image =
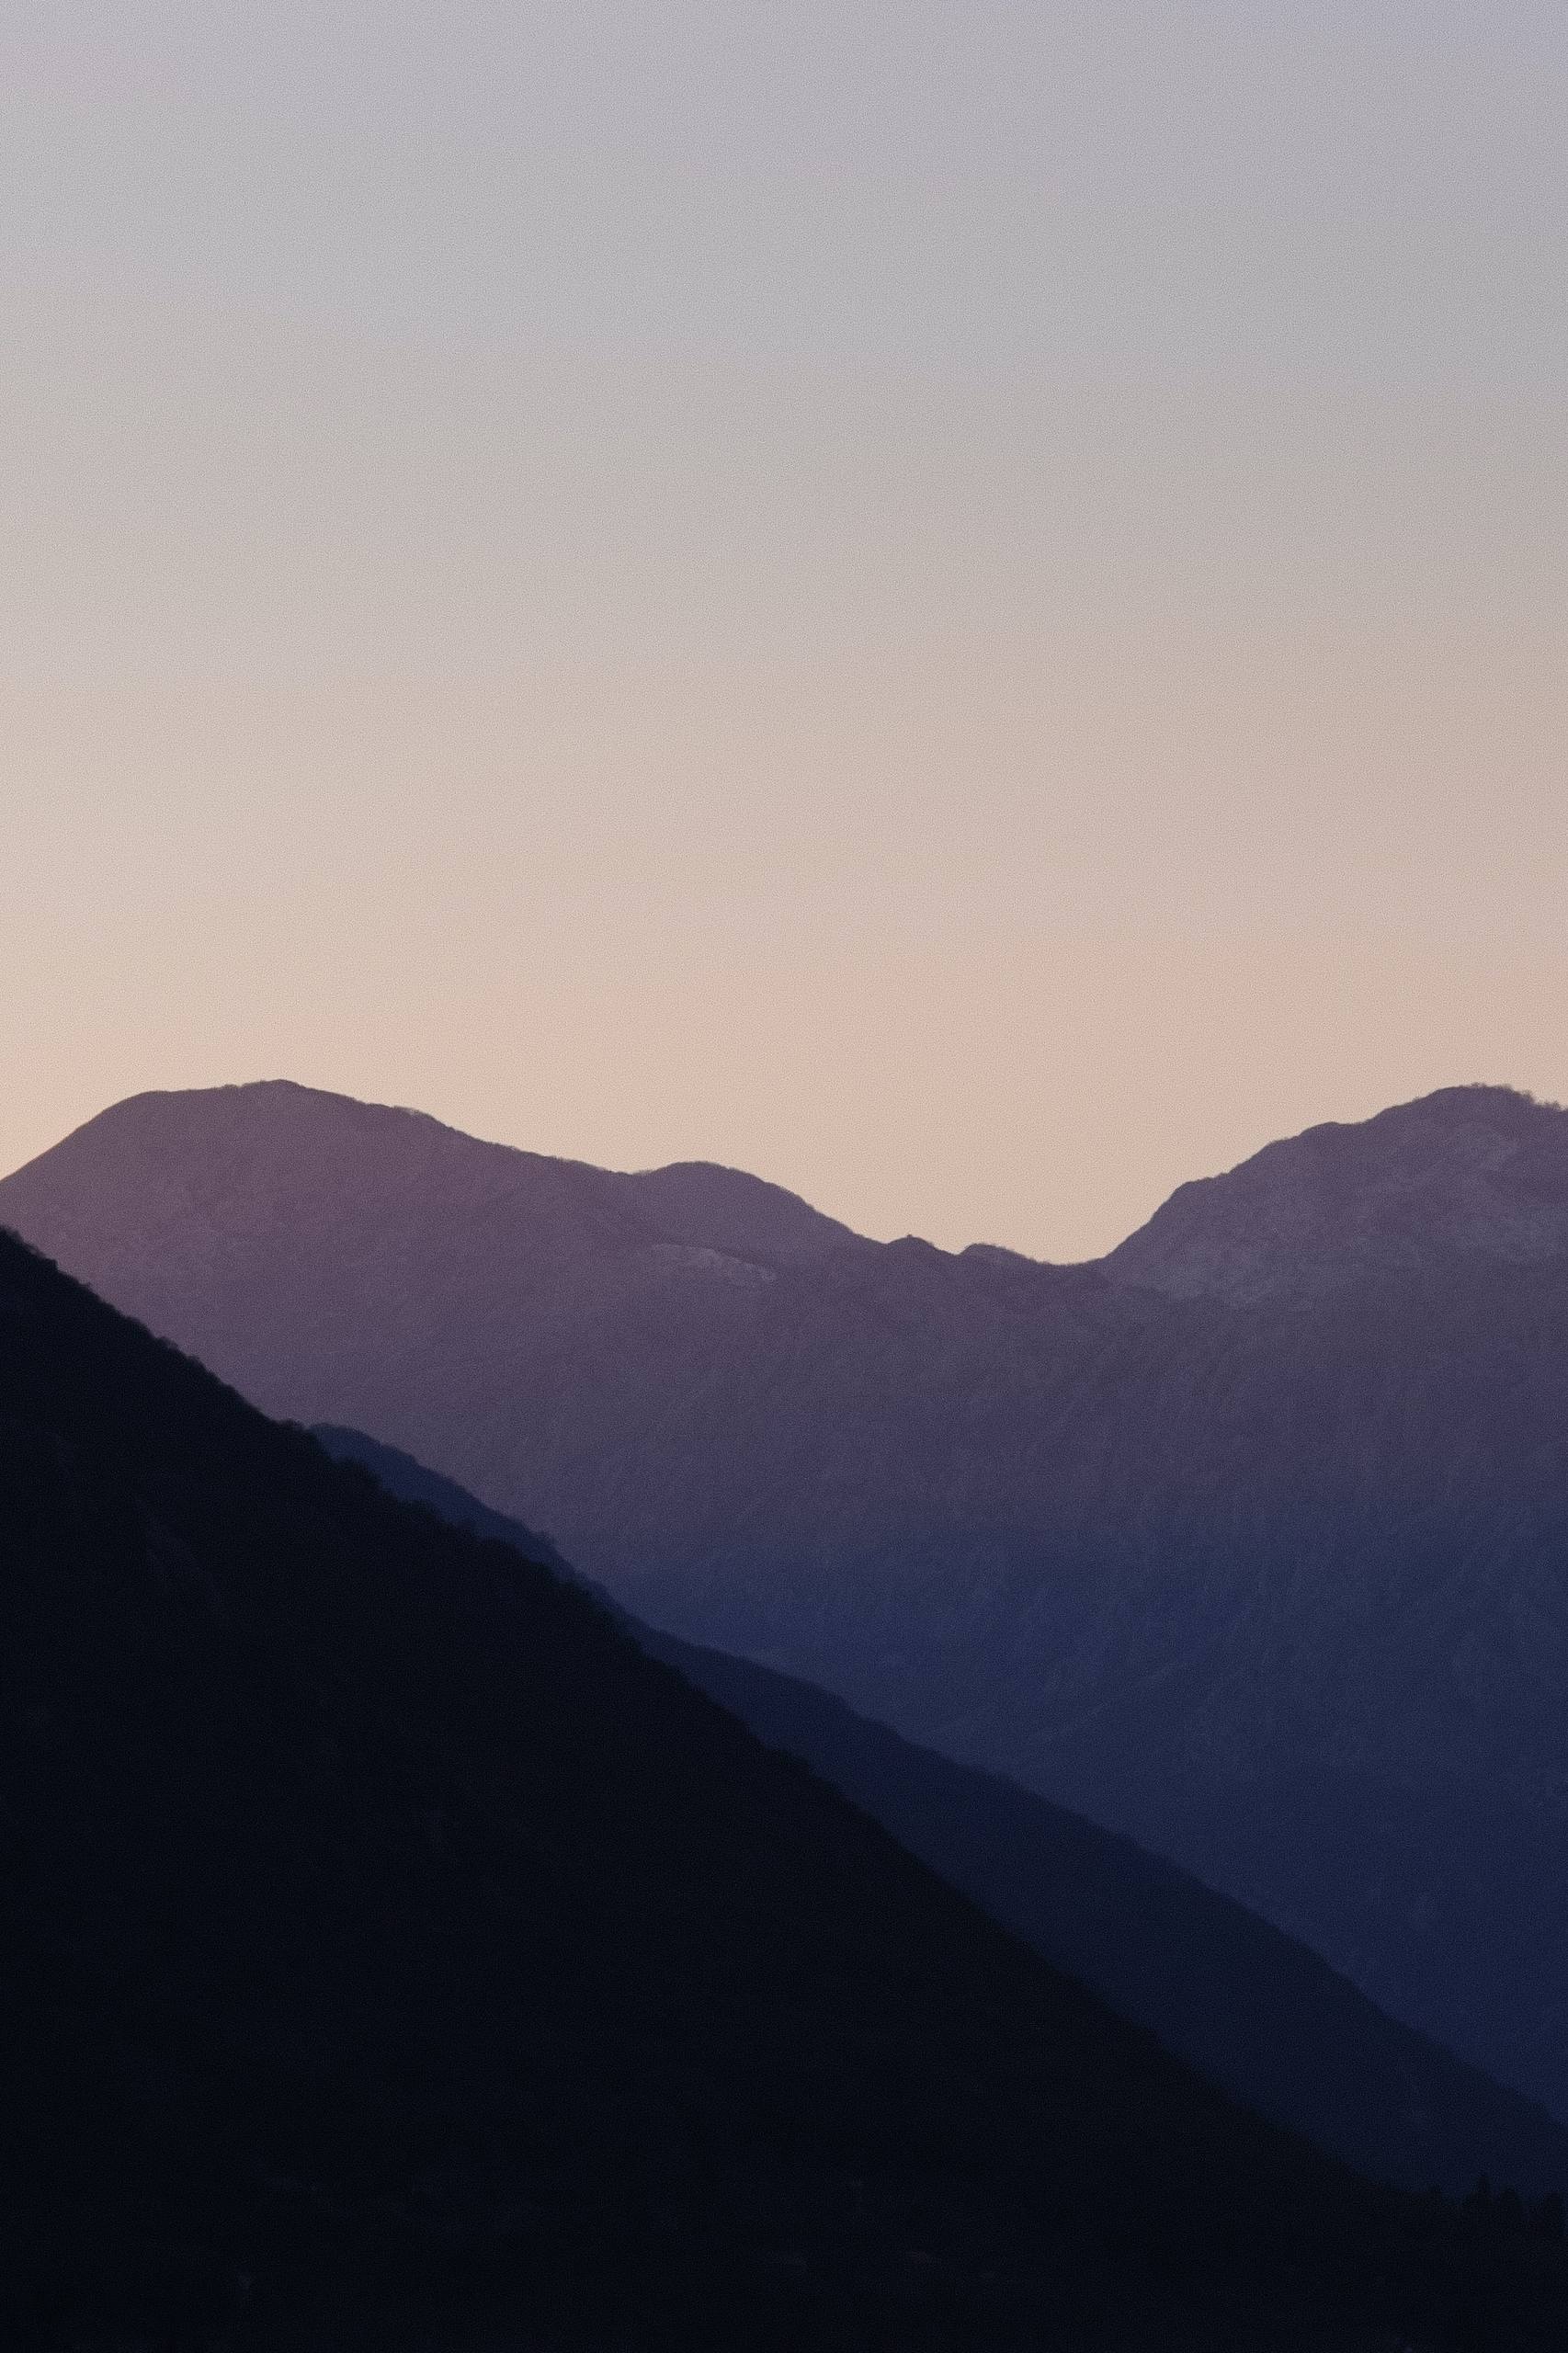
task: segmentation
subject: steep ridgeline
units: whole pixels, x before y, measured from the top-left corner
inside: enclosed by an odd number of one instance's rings
[[[1389,2009],[1568,2117],[1568,1116],[1498,1089],[1455,1089],[1354,1128],[1319,1129],[1176,1199],[1102,1265],[1053,1269],[997,1250],[869,1244],[756,1180],[700,1167],[623,1178],[472,1142],[414,1115],[277,1086],[137,1098],[110,1111],[0,1186],[0,1216],[276,1412],[366,1427],[539,1528],[647,1620],[807,1677],[926,1744],[1021,1781],[1157,1848],[1301,1936]]]
[[[9,1239],[0,1239],[0,2169],[6,2232],[0,2338],[28,2347],[583,2348],[1103,2347],[1381,2348],[1392,2343],[1546,2353],[1568,2329],[1568,2254],[1506,2206],[1472,2215],[1373,2188],[1234,2107],[947,1888],[860,1812],[640,1649],[591,1598],[518,1554],[394,1500],[301,1432],[279,1427]]]
[[[1306,1948],[1169,1863],[1019,1787],[909,1743],[818,1688],[765,1666],[660,1633],[620,1613],[637,1641],[744,1721],[770,1746],[795,1754],[881,1823],[907,1848],[1041,1953],[1249,2106],[1372,2177],[1409,2188],[1468,2191],[1481,2175],[1539,2195],[1568,2187],[1568,2129],[1384,2014]],[[321,1425],[312,1434],[337,1458],[361,1463],[388,1491],[572,1574],[552,1545],[402,1453],[350,1430]]]

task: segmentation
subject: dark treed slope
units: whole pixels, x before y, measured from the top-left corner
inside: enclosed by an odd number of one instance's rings
[[[1455,1089],[1357,1127],[1317,1130],[1176,1200],[1103,1266],[1051,1269],[999,1252],[865,1243],[770,1188],[704,1168],[626,1178],[475,1143],[415,1116],[277,1086],[135,1098],[0,1185],[0,1216],[277,1412],[366,1427],[539,1528],[647,1620],[821,1682],[910,1736],[1022,1781],[1169,1854],[1315,1946],[1383,2006],[1568,2114],[1568,1115],[1497,1089]]]
[[[1480,2174],[1537,2193],[1568,2187],[1568,2132],[1540,2109],[1494,2084],[1424,2037],[1388,2018],[1307,1949],[1174,1866],[1024,1789],[914,1745],[813,1687],[749,1662],[627,1621],[640,1643],[742,1718],[765,1742],[798,1756],[881,1822],[908,1848],[1042,1953],[1246,2103],[1380,2179],[1467,2191]],[[363,1463],[388,1490],[571,1573],[550,1543],[400,1452],[350,1430],[322,1426],[313,1434],[336,1456]]]
[[[1561,2245],[1374,2191],[1234,2109],[949,1891],[867,1818],[637,1648],[589,1598],[517,1555],[398,1503],[0,1236],[0,1823],[4,1823],[0,2331],[6,2344],[316,2347],[852,2347],[1372,2346],[1371,2324],[1479,2349],[1560,2345],[1568,2316]]]

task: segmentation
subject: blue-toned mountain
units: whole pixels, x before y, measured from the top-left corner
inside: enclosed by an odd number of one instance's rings
[[[1550,2353],[1568,2324],[1565,2249],[1508,2201],[1471,2213],[1378,2189],[1233,2105],[985,1917],[802,1766],[770,1750],[549,1569],[397,1501],[0,1235],[0,2173],[6,2228],[0,2333],[6,2347],[509,2353],[823,2353],[894,2345],[915,2353],[1312,2350]]]
[[[816,1688],[759,1664],[663,1634],[618,1611],[637,1642],[744,1721],[769,1745],[800,1756],[992,1915],[1244,2103],[1381,2181],[1467,2192],[1480,2175],[1537,2195],[1568,2186],[1568,2128],[1383,2013],[1305,1947],[1169,1862],[1014,1783],[916,1745]],[[552,1545],[401,1452],[348,1429],[320,1427],[313,1434],[335,1456],[362,1464],[392,1493],[574,1575]]]

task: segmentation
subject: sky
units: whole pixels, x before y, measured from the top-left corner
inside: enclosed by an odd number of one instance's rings
[[[1228,1166],[1272,1137],[1476,1077],[1568,1097],[1568,10],[1506,0],[776,0],[0,1],[0,1168],[132,1091],[277,1075],[426,1109],[485,1137],[628,1168],[699,1157],[757,1169],[866,1231],[1081,1258],[1113,1245],[1182,1180]]]

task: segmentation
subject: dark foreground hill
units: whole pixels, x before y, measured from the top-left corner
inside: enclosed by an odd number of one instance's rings
[[[1384,2014],[1308,1949],[1168,1862],[1009,1781],[949,1760],[858,1714],[821,1689],[756,1664],[665,1635],[625,1618],[637,1641],[740,1717],[767,1744],[799,1756],[890,1829],[903,1845],[1040,1952],[1248,2105],[1375,2177],[1411,2188],[1469,2191],[1480,2174],[1537,2194],[1568,2188],[1568,2131],[1545,2112]],[[322,1426],[313,1433],[335,1456],[362,1463],[387,1490],[572,1574],[551,1544],[400,1452],[350,1430]]]
[[[1101,1266],[1052,1269],[1001,1252],[867,1243],[756,1180],[699,1167],[624,1177],[479,1143],[416,1117],[278,1086],[137,1098],[108,1112],[0,1187],[4,1220],[278,1413],[369,1428],[539,1528],[647,1621],[818,1682],[909,1736],[1024,1783],[1165,1853],[1305,1939],[1387,2008],[1568,2116],[1568,1115],[1498,1089],[1462,1089],[1273,1146],[1237,1172],[1188,1188]]]
[[[83,2347],[1560,2347],[1568,2320],[1564,2252],[1506,2211],[1468,2216],[1375,2190],[1235,2109],[943,1886],[866,1817],[640,1650],[590,1598],[517,1554],[400,1504],[0,1236],[0,1967],[1,2342]]]

